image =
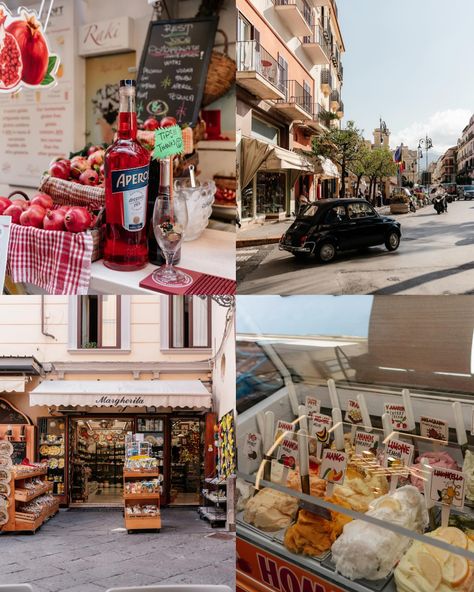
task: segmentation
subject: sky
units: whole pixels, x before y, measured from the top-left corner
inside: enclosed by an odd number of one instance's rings
[[[238,296],[237,303],[237,332],[241,333],[295,335],[299,336],[318,335],[367,337],[370,316],[373,300],[373,296],[319,296]]]
[[[337,0],[341,28],[347,52],[343,57],[344,81],[342,93],[345,109],[345,120],[354,120],[367,138],[372,138],[372,130],[378,126],[381,116],[392,133],[390,143],[393,149],[402,142],[412,148],[416,148],[419,139],[428,134],[433,140],[433,155],[443,153],[451,146],[456,145],[458,138],[474,112],[474,72],[472,67],[474,52],[474,0],[350,0]]]

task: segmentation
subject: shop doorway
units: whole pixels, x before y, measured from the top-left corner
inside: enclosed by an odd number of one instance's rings
[[[200,504],[200,498],[203,469],[204,426],[199,419],[177,418],[171,418],[171,471],[170,494],[170,505],[196,505]]]
[[[70,419],[70,498],[71,504],[98,506],[123,506],[123,469],[125,457],[125,434],[133,429],[132,419],[111,417],[103,418],[95,418],[86,417]]]

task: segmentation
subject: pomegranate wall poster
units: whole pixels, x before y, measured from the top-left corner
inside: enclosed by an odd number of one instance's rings
[[[0,3],[0,93],[13,93],[23,88],[32,88],[37,89],[50,88],[56,84],[56,74],[59,67],[60,61],[58,56],[50,52],[45,30],[40,20],[40,15],[36,11],[19,8],[16,16],[11,13],[4,3]],[[52,2],[45,21],[46,27],[53,2]]]

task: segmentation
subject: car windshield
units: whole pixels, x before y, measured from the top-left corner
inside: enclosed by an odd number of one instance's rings
[[[320,207],[316,204],[311,204],[302,212],[301,217],[307,218],[315,216],[319,208]]]

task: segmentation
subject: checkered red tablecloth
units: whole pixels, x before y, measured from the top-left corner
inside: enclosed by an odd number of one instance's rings
[[[30,283],[40,287],[49,294],[62,295],[87,295],[91,272],[91,259],[93,247],[93,240],[90,232],[78,233],[73,233],[62,231],[49,231],[13,224],[11,228],[7,266],[7,272],[15,283]]]

